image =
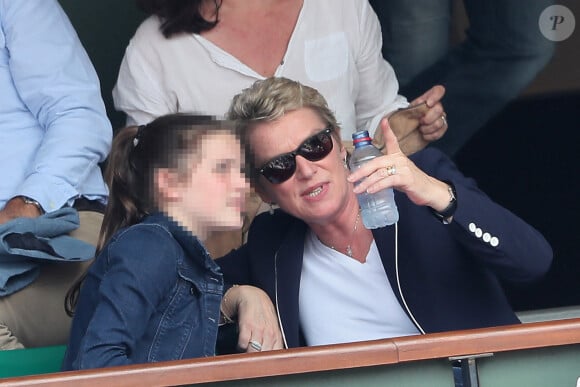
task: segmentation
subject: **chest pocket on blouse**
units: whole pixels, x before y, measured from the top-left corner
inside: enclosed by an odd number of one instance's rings
[[[348,42],[346,36],[343,32],[338,32],[319,39],[309,40],[305,42],[305,70],[310,80],[317,82],[328,81],[339,77],[347,71],[348,63]]]

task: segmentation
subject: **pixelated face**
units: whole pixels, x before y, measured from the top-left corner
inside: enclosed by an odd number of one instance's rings
[[[287,212],[304,220],[308,223],[324,223],[331,220],[344,206],[351,196],[352,188],[346,181],[347,171],[344,167],[343,162],[346,152],[333,136],[334,145],[332,151],[325,157],[317,161],[310,161],[300,155],[296,156],[296,170],[290,178],[278,184],[273,184],[260,175],[257,190],[264,201],[276,203]],[[293,151],[308,138],[321,131],[327,126],[324,122],[313,110],[306,108],[289,112],[277,120],[260,124],[250,132],[250,140],[255,159],[255,165],[261,166],[278,155]]]
[[[244,209],[245,197],[249,190],[249,183],[243,172],[244,164],[244,159],[239,140],[234,136],[225,132],[218,132],[205,135],[199,143],[193,157],[188,160],[191,164],[187,176],[178,183],[177,200],[172,205],[173,217],[202,239],[211,231],[235,229],[242,227],[242,213]]]

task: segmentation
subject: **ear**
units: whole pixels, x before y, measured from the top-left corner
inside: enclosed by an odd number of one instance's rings
[[[154,189],[157,195],[157,200],[161,203],[175,202],[181,198],[181,184],[180,186],[177,172],[166,168],[159,168],[154,173]]]
[[[347,151],[346,147],[345,147],[343,142],[341,140],[340,144],[339,155],[341,160],[345,160],[347,156]]]
[[[254,190],[257,194],[262,200],[263,202],[268,203],[273,203],[272,197],[268,194],[262,185],[258,183],[258,184],[255,185]]]

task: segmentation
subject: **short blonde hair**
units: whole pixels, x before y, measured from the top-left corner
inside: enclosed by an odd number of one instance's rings
[[[227,115],[228,119],[236,121],[237,130],[243,138],[246,149],[246,156],[253,155],[249,140],[249,133],[256,126],[261,123],[275,121],[289,112],[304,108],[309,108],[319,116],[326,126],[333,129],[332,134],[335,138],[337,143],[341,142],[338,123],[334,115],[323,96],[315,89],[284,77],[272,77],[263,80],[259,80],[235,96],[232,101]],[[251,169],[251,177],[254,184],[256,177],[254,173],[255,167],[253,157],[249,157],[247,161]]]
[[[258,80],[251,86],[245,89],[233,98],[228,114],[229,119],[237,121],[238,130],[242,133],[259,123],[273,121],[282,117],[285,113],[303,108],[309,108],[319,115],[325,125],[333,128],[335,133],[339,130],[338,124],[334,115],[323,96],[316,89],[283,77],[273,77],[262,80]]]

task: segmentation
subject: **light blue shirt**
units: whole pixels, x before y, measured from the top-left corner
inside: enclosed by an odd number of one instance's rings
[[[23,195],[36,199],[47,212],[56,210],[80,196],[105,200],[107,192],[98,163],[104,160],[110,148],[112,133],[101,96],[97,75],[68,18],[56,0],[0,0],[0,209],[14,196]]]

